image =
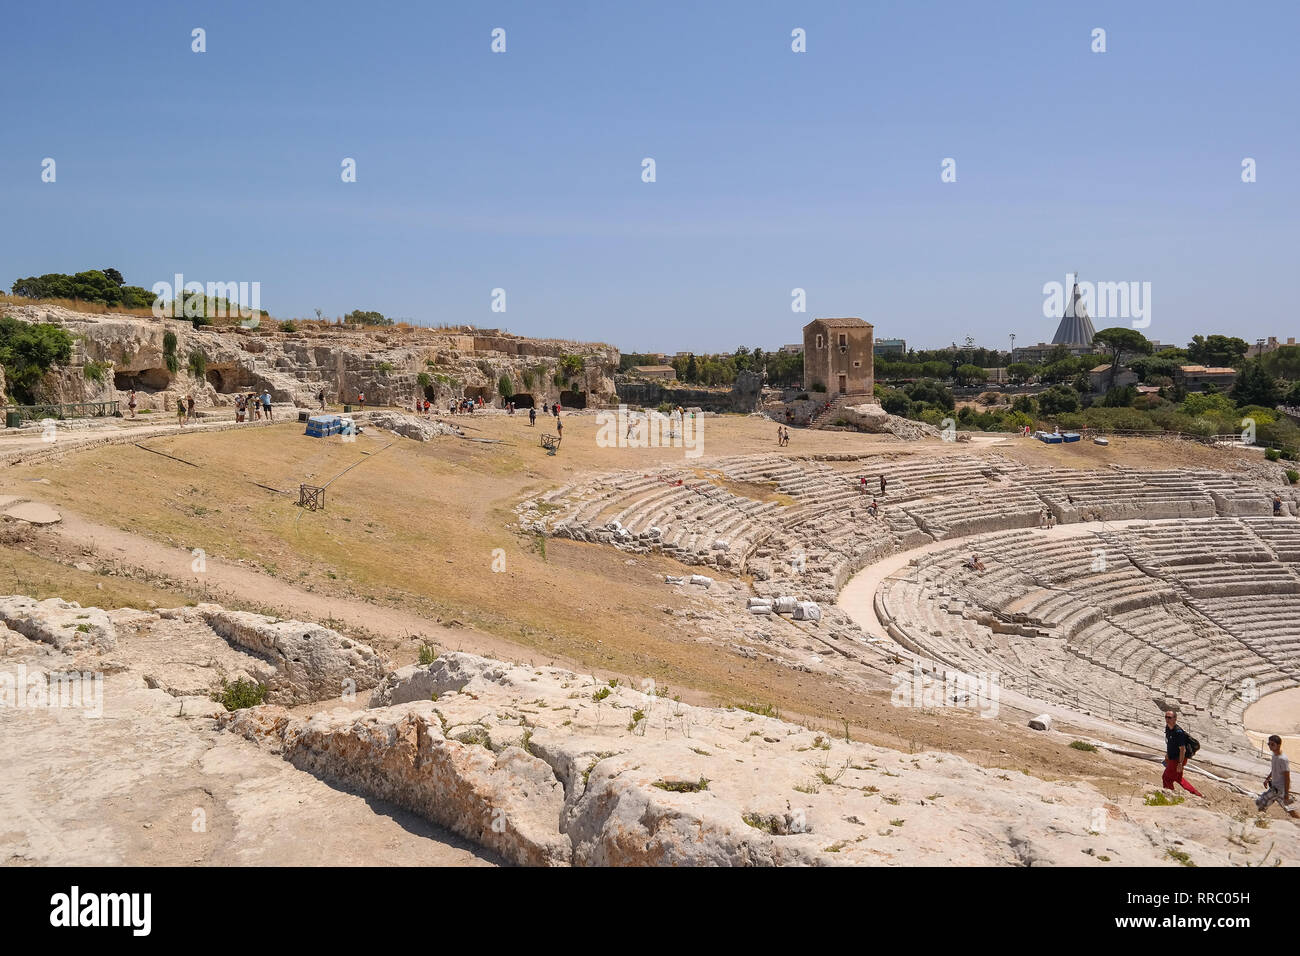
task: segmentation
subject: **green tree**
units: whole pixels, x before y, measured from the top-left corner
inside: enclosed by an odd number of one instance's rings
[[[1051,387],[1038,395],[1038,405],[1041,413],[1046,416],[1077,412],[1080,408],[1079,393],[1067,385],[1059,384]]]
[[[1245,362],[1232,388],[1232,398],[1239,405],[1259,405],[1272,408],[1277,405],[1282,395],[1276,381],[1259,361]]]
[[[344,323],[377,326],[390,326],[394,324],[392,319],[377,311],[354,310],[344,316]]]
[[[1150,355],[1153,349],[1149,340],[1135,329],[1123,327],[1113,327],[1099,331],[1094,335],[1093,344],[1103,346],[1110,358],[1109,386],[1113,389],[1117,373],[1125,356]]]
[[[1017,384],[1022,384],[1028,381],[1032,376],[1034,372],[1033,366],[1025,362],[1014,362],[1007,366],[1007,374],[1010,381]]]
[[[1248,343],[1241,338],[1215,334],[1207,336],[1195,335],[1187,349],[1188,359],[1193,363],[1211,366],[1228,366],[1235,367],[1241,364],[1249,347]]]
[[[7,316],[0,319],[0,362],[5,368],[7,389],[22,405],[34,402],[33,390],[50,367],[68,362],[72,355],[73,338],[67,331],[55,325],[46,323],[25,323]]]

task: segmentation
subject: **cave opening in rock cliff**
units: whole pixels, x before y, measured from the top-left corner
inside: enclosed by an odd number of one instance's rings
[[[563,407],[577,409],[585,409],[587,405],[587,392],[577,392],[565,390],[560,392],[560,403]]]
[[[509,401],[513,402],[517,409],[523,409],[535,407],[535,401],[533,395],[526,393],[518,393],[510,396]]]
[[[243,367],[236,365],[223,365],[215,366],[209,365],[206,371],[206,379],[218,393],[226,394],[247,391],[255,386],[252,376]]]
[[[129,391],[133,389],[140,391],[155,391],[166,390],[171,386],[172,376],[165,368],[158,368],[135,371],[115,371],[114,376],[114,387],[119,391]]]

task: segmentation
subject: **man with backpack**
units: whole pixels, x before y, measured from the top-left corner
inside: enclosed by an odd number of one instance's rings
[[[1165,713],[1166,756],[1162,781],[1163,788],[1172,790],[1174,782],[1196,796],[1204,796],[1182,777],[1186,763],[1199,749],[1199,743],[1177,724],[1175,711],[1170,710]]]

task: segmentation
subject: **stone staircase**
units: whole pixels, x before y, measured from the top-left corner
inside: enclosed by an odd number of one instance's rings
[[[810,419],[808,428],[825,428],[832,425],[839,418],[839,414],[845,407],[870,401],[872,397],[866,393],[842,393],[837,396],[828,407],[817,413]]]

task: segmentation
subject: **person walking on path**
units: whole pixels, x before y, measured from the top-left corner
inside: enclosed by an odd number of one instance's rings
[[[887,481],[885,476],[882,473],[879,478],[880,496],[882,497],[886,496],[886,489]]]
[[[1185,780],[1183,776],[1185,765],[1195,748],[1190,744],[1191,738],[1185,731],[1177,725],[1175,712],[1171,710],[1165,713],[1166,756],[1162,781],[1163,788],[1172,790],[1174,782],[1196,796],[1203,796],[1194,786]]]
[[[317,398],[319,403],[320,409],[322,412],[326,410],[325,399],[325,389],[322,387],[318,392]]]
[[[536,406],[529,408],[529,427],[535,426],[536,416]]]
[[[265,391],[261,397],[262,405],[265,416],[268,421],[272,420],[272,400],[269,391]]]
[[[1288,758],[1281,753],[1282,741],[1280,735],[1274,734],[1268,738],[1268,745],[1272,755],[1269,775],[1264,780],[1266,790],[1256,798],[1256,806],[1262,812],[1275,801],[1290,817],[1300,819],[1300,812],[1290,806],[1293,800]]]
[[[178,425],[182,428],[184,427],[186,416],[185,402],[178,398],[176,406]]]
[[[186,421],[194,421],[194,416],[195,402],[194,397],[191,395],[186,398]]]
[[[128,406],[131,420],[136,418],[137,399],[136,394],[136,389],[131,389],[128,401]]]

